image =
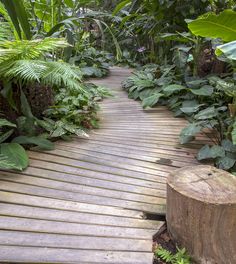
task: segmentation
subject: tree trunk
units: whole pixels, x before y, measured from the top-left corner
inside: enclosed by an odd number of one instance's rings
[[[171,173],[168,179],[167,186],[167,220],[168,230],[173,239],[178,242],[181,246],[186,248],[196,262],[203,264],[236,264],[236,177],[229,173],[215,168],[211,166],[195,166],[183,168]]]

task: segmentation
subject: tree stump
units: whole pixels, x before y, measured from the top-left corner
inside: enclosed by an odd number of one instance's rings
[[[199,165],[201,166],[187,167],[175,171],[170,174],[167,184],[167,220],[168,230],[172,238],[182,246],[186,248],[196,262],[203,264],[236,264],[236,176],[224,171],[215,168],[211,166]]]

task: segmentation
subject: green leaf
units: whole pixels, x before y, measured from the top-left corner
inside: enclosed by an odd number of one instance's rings
[[[198,120],[203,120],[210,119],[217,116],[218,113],[214,106],[213,107],[209,107],[199,112],[199,113],[195,115],[195,119]]]
[[[65,4],[70,8],[73,8],[74,7],[74,3],[73,0],[64,0]]]
[[[181,91],[186,89],[186,87],[181,85],[175,84],[171,84],[173,85],[169,85],[164,88],[163,89],[164,92],[169,95],[173,94],[173,93]]]
[[[216,164],[218,168],[219,166],[219,168],[224,170],[228,170],[234,166],[236,161],[236,160],[226,156],[227,157],[224,157],[217,159]]]
[[[225,140],[222,140],[221,145],[225,150],[225,151],[234,153],[235,151],[236,153],[236,145],[233,144],[233,142],[227,139],[223,139]]]
[[[236,120],[233,125],[233,129],[231,133],[232,139],[233,144],[236,145]]]
[[[217,56],[219,56],[223,54],[229,59],[234,60],[236,60],[236,41],[234,41],[218,46],[217,47],[217,48],[215,52]]]
[[[121,2],[116,6],[116,7],[113,12],[113,16],[114,16],[119,12],[125,7],[129,5],[131,5],[132,1],[130,0],[125,0]]]
[[[186,83],[189,88],[196,89],[204,85],[205,83],[206,85],[208,81],[205,79],[195,79],[197,80],[187,81]]]
[[[213,87],[208,85],[205,85],[199,89],[191,89],[191,92],[196,95],[201,96],[211,96],[213,94],[214,90],[214,88]]]
[[[225,151],[223,147],[221,146],[215,145],[211,147],[211,156],[212,158],[223,157],[225,156]]]
[[[30,144],[37,145],[40,149],[49,150],[53,150],[54,148],[54,144],[50,141],[44,138],[40,137],[34,137],[20,136],[15,138],[11,141],[14,143],[23,144]]]
[[[163,94],[159,93],[157,93],[153,95],[148,97],[143,100],[142,105],[144,109],[148,107],[153,107],[159,100],[161,96],[162,98]]]
[[[23,91],[21,89],[21,94],[20,98],[21,104],[21,110],[23,115],[28,118],[34,118],[34,117],[31,111],[31,108],[25,95]]]
[[[50,135],[51,138],[55,138],[60,137],[66,134],[68,132],[62,127],[57,127]]]
[[[200,132],[202,128],[200,128],[202,127],[196,124],[189,124],[188,126],[182,129],[180,136],[180,142],[181,144],[185,144],[193,140],[195,135]]]
[[[13,2],[17,16],[18,19],[20,23],[22,29],[27,39],[30,40],[32,36],[30,28],[30,24],[28,18],[27,12],[24,5],[24,1],[22,0],[7,0],[9,1],[13,1]]]
[[[216,145],[212,146],[211,149],[208,145],[204,145],[200,150],[197,155],[197,159],[200,160],[209,159],[213,159],[218,158],[225,157],[225,151],[223,147]]]
[[[7,99],[8,102],[11,107],[16,111],[18,111],[17,106],[16,108],[16,104],[14,100],[13,95],[12,83],[10,82],[4,82],[3,84],[3,88],[0,93],[1,93],[2,96],[6,99]]]
[[[204,105],[202,104],[194,106],[190,107],[192,106],[186,107],[181,107],[180,109],[183,113],[188,114],[192,114],[196,112],[200,109],[201,105],[202,106]]]
[[[202,147],[199,151],[197,155],[197,159],[200,160],[208,159],[210,156],[210,147],[207,145],[206,145]]]
[[[20,39],[22,38],[21,33],[21,31],[19,23],[17,16],[16,10],[15,7],[13,0],[1,0],[1,1],[4,5],[7,10],[8,13],[14,26],[17,33]]]
[[[50,37],[51,36],[55,33],[58,32],[61,27],[66,26],[68,27],[66,28],[73,28],[75,26],[73,22],[75,20],[77,20],[77,18],[72,18],[74,17],[66,19],[62,21],[61,21],[50,29],[50,30],[46,35],[46,37]]]
[[[214,13],[208,13],[204,15],[189,23],[188,26],[192,33],[198,36],[214,38],[220,38],[225,41],[233,41],[235,40],[236,32],[236,12],[232,10],[225,10],[218,15]]]
[[[87,133],[83,130],[72,124],[66,123],[67,124],[63,124],[63,128],[69,132],[78,136],[89,137]]]
[[[45,129],[47,132],[52,132],[54,129],[55,122],[52,120],[50,120],[54,123],[51,123],[46,120],[44,120],[36,119],[36,124],[41,127]]]
[[[28,166],[29,162],[29,160],[26,152],[22,146],[16,143],[4,143],[0,145],[0,154],[3,159],[4,159],[5,163],[1,163],[0,161],[0,167],[4,169],[14,169],[22,171],[24,169]],[[11,164],[8,168],[6,165],[7,163]]]
[[[16,124],[13,123],[8,121],[7,119],[0,118],[0,127],[5,127],[3,126],[12,127],[16,127]]]
[[[0,135],[0,143],[4,142],[6,139],[7,139],[13,134],[14,130],[15,129],[12,129],[8,131],[3,134]]]

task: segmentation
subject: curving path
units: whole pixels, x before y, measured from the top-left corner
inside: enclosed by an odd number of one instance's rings
[[[187,121],[181,119],[177,119],[164,107],[143,111],[139,103],[127,98],[127,94],[121,89],[120,84],[130,73],[128,69],[113,68],[109,77],[95,82],[110,87],[113,91],[115,97],[108,99],[101,103],[101,128],[91,132],[89,139],[76,139],[72,142],[58,142],[56,150],[48,152],[30,152],[31,165],[23,174],[0,171],[0,263],[8,262],[43,263],[74,263],[87,264],[97,263],[104,264],[108,263],[119,264],[151,264],[153,259],[152,246],[152,238],[162,223],[157,221],[145,219],[154,214],[165,214],[166,178],[169,172],[177,168],[196,163],[194,156],[197,149],[201,144],[200,140],[190,147],[183,147],[178,144],[178,134]]]

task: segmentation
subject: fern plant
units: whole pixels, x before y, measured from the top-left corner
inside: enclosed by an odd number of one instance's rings
[[[78,67],[69,64],[62,61],[54,61],[54,54],[60,49],[67,47],[69,44],[64,39],[48,38],[37,40],[25,40],[21,41],[17,40],[13,41],[2,41],[0,44],[0,78],[9,82],[13,80],[22,84],[36,82],[46,85],[59,87],[62,86],[73,90],[76,87],[80,87],[80,85],[82,74]]]
[[[177,253],[174,254],[167,250],[162,247],[157,247],[159,248],[155,251],[155,255],[160,258],[164,261],[168,263],[175,264],[191,264],[191,260],[190,257],[187,253],[185,248],[181,249],[180,250],[177,246]]]
[[[41,120],[37,119],[31,112],[31,107],[24,93],[24,88],[28,85],[33,85],[37,83],[54,88],[63,88],[67,90],[75,90],[79,93],[87,93],[81,84],[81,79],[82,75],[79,68],[69,64],[55,60],[58,52],[63,48],[69,45],[64,39],[45,38],[40,40],[13,40],[15,41],[3,40],[0,43],[0,63],[1,95],[6,99],[17,114],[15,119],[11,119],[11,122],[5,119],[0,119],[0,167],[4,169],[9,169],[24,170],[28,165],[28,158],[24,148],[27,145],[31,146],[35,145],[43,149],[53,149],[53,144],[47,139],[50,138],[49,132],[41,136],[42,128],[47,131],[44,126]],[[74,126],[74,131],[70,126],[70,132],[79,133],[78,127]],[[4,117],[9,113],[5,112]],[[20,97],[16,97],[20,93]]]

